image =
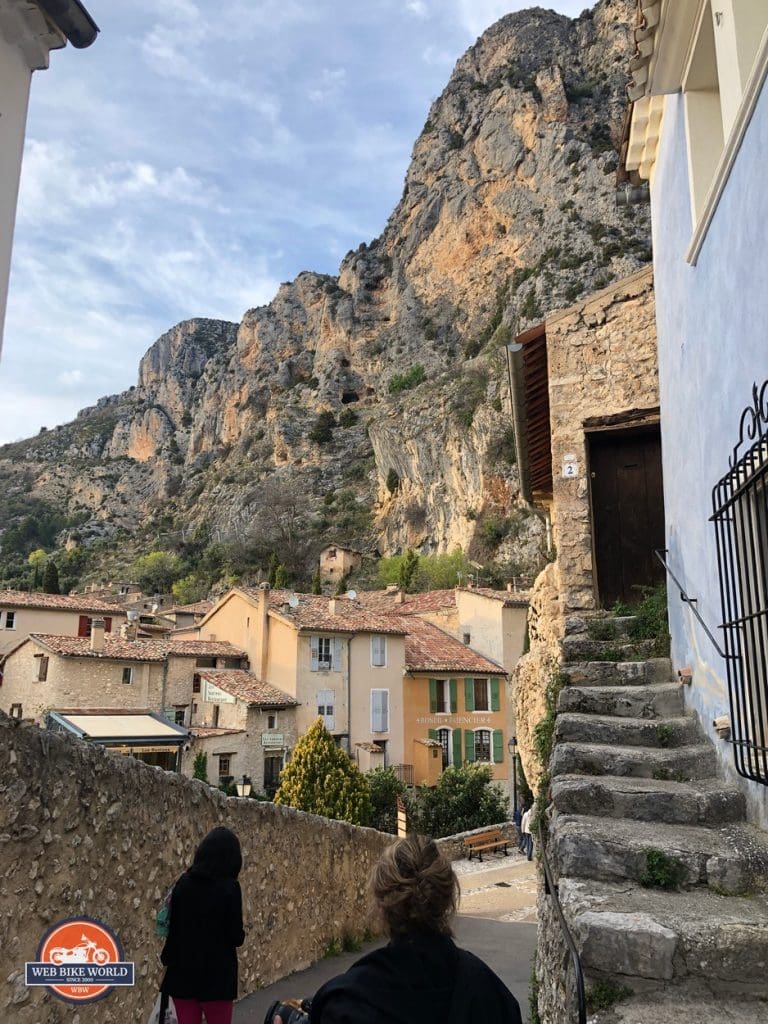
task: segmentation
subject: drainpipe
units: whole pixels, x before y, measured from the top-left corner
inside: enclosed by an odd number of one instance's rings
[[[161,687],[161,705],[160,712],[163,716],[165,715],[166,695],[169,659],[167,654],[163,663]]]
[[[347,713],[348,752],[351,756],[351,687],[351,637],[347,637],[346,679]]]

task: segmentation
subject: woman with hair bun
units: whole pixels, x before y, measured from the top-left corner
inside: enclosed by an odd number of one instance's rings
[[[389,944],[361,958],[348,971],[325,984],[311,1001],[310,1024],[466,1024],[522,1024],[518,1002],[495,973],[475,955],[458,947],[453,943],[451,926],[459,898],[458,880],[451,866],[433,840],[412,836],[397,841],[386,850],[371,874],[371,891],[390,938]]]

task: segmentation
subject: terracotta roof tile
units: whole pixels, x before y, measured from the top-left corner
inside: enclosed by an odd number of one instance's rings
[[[407,671],[426,671],[472,673],[481,673],[485,675],[506,675],[506,671],[502,666],[483,656],[436,626],[415,616],[401,620],[407,631],[405,642],[405,662]]]
[[[175,606],[163,614],[168,615],[179,612],[183,613],[205,615],[214,606],[213,602],[204,600],[184,605]]]
[[[257,676],[247,670],[201,669],[199,673],[201,679],[207,680],[234,697],[255,705],[284,707],[297,706],[298,702],[292,697],[270,684],[259,680]]]
[[[491,588],[479,587],[461,587],[460,590],[467,593],[480,595],[500,602],[507,606],[521,606],[529,604],[529,594],[528,590],[520,591],[496,590]]]
[[[30,638],[55,653],[65,657],[99,658],[109,660],[152,662],[163,662],[168,655],[180,657],[217,657],[246,658],[245,653],[226,642],[216,641],[170,640],[126,640],[106,634],[104,638],[104,648],[102,652],[91,651],[89,638],[43,634],[31,634]]]
[[[25,608],[47,610],[115,615],[125,615],[125,610],[121,605],[94,598],[90,595],[77,595],[73,596],[6,590],[0,592],[0,607],[7,608]]]
[[[372,611],[359,602],[343,596],[332,598],[310,594],[296,594],[298,605],[294,608],[288,604],[292,591],[270,591],[269,607],[270,612],[293,624],[298,630],[349,633],[403,634],[406,630],[389,616]]]
[[[245,729],[234,729],[206,726],[191,726],[190,731],[191,735],[198,738],[215,737],[244,733]]]
[[[420,614],[456,608],[455,592],[452,588],[411,594],[402,594],[397,590],[384,590],[359,592],[357,599],[363,606],[380,613],[402,615]]]

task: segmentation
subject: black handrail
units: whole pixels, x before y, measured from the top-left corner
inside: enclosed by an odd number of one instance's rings
[[[546,854],[545,843],[543,837],[544,829],[540,826],[538,831],[539,835],[539,846],[545,880],[545,893],[553,897],[554,905],[571,958],[575,976],[578,1016],[578,1024],[586,1024],[587,1013],[584,976],[579,955],[569,929],[559,900],[558,887],[553,880],[549,863]]]
[[[724,651],[700,614],[696,606],[698,599],[690,597],[686,592],[684,588],[671,569],[666,560],[663,556],[668,555],[668,549],[655,549],[654,553],[666,571],[679,589],[681,600],[688,605],[718,653],[723,659],[731,659],[736,656],[730,655]]]

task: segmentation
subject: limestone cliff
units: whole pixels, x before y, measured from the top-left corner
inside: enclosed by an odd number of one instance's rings
[[[615,193],[616,146],[623,108],[632,0],[603,0],[575,20],[538,8],[506,16],[490,28],[458,62],[445,90],[433,104],[414,150],[401,199],[381,236],[345,256],[337,277],[305,272],[281,287],[271,304],[247,311],[239,325],[197,318],[177,325],[155,342],[141,362],[137,387],[82,411],[74,422],[0,450],[0,476],[7,496],[30,495],[77,514],[85,539],[158,521],[170,531],[208,522],[224,536],[257,529],[273,482],[300,493],[316,540],[346,539],[390,554],[407,546],[446,551],[457,544],[503,561],[534,562],[540,546],[540,521],[514,510],[517,489],[503,347],[514,331],[643,265],[650,257],[647,207],[617,207]]]

